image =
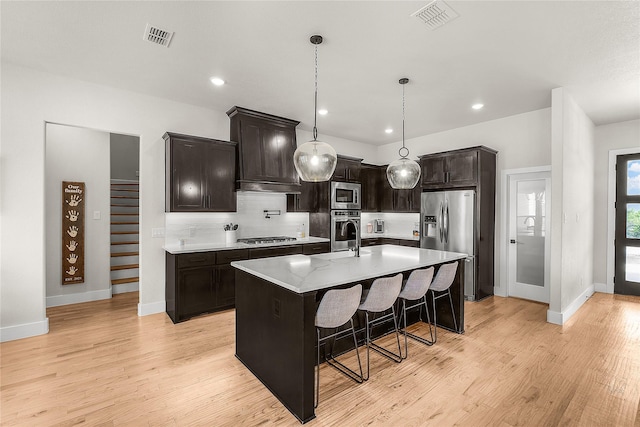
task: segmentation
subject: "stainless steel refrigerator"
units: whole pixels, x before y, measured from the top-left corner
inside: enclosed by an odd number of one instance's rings
[[[474,300],[476,293],[476,246],[475,213],[476,195],[474,190],[457,190],[451,191],[423,192],[421,200],[421,248],[467,253],[468,257],[462,262],[460,267],[464,269],[464,294],[466,300]]]

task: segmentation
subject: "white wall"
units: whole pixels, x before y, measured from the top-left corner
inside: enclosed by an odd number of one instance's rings
[[[547,318],[552,323],[563,324],[584,302],[594,292],[593,271],[594,180],[594,125],[564,88],[557,88],[552,91],[552,194],[550,302]]]
[[[640,153],[640,119],[595,127],[594,166],[595,179],[594,186],[594,247],[593,270],[594,282],[601,285],[601,290],[609,284],[613,284],[613,271],[609,272],[611,277],[607,277],[607,250],[613,251],[613,239],[607,240],[607,227],[613,228],[615,221],[613,216],[609,217],[608,212],[614,208],[608,202],[608,177],[610,173],[608,163],[609,151],[616,150],[630,149]],[[612,198],[615,200],[615,193]]]
[[[163,239],[151,239],[151,227],[164,227],[164,180],[158,178],[164,176],[164,132],[171,131],[220,139],[229,139],[229,122],[226,114],[152,97],[61,77],[3,63],[1,76],[2,166],[1,194],[2,202],[2,235],[0,239],[2,254],[0,279],[2,283],[0,310],[1,339],[5,340],[43,333],[48,329],[45,311],[45,248],[44,244],[45,194],[44,160],[45,156],[45,122],[63,123],[87,128],[140,136],[140,221],[140,314],[164,311],[164,262]],[[21,185],[14,185],[18,176]]]
[[[46,127],[45,192],[46,274],[46,286],[47,306],[53,306],[111,297],[110,275],[109,162],[109,145],[110,135],[105,132],[48,123]],[[84,283],[61,285],[62,205],[61,181],[77,181],[85,183],[85,238],[84,247],[85,265]],[[95,211],[100,212],[100,220],[92,219]]]
[[[513,169],[540,166],[547,166],[551,164],[551,109],[547,108],[517,115],[411,139],[404,142],[410,150],[411,157],[416,158],[421,155],[481,145],[485,145],[498,151],[497,160],[496,189],[496,217],[495,280],[496,294],[507,294],[502,288],[505,284],[500,283],[499,271],[500,249],[500,242],[503,237],[501,231],[501,213],[498,205],[501,198],[501,171],[505,169]],[[377,152],[376,164],[387,164],[398,157],[398,150],[401,146],[401,142],[381,146]]]

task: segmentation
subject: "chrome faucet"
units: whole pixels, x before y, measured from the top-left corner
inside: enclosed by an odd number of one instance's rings
[[[354,226],[355,230],[356,237],[355,242],[355,247],[353,248],[350,247],[349,250],[354,250],[355,254],[355,257],[360,257],[360,250],[359,237],[358,239],[359,234],[359,230],[357,222],[352,219],[348,219],[342,223],[341,229],[341,233],[344,234],[348,225],[348,224],[352,224]]]

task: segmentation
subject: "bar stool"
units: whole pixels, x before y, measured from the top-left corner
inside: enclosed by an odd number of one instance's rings
[[[435,301],[438,299],[448,296],[450,304],[455,329],[457,332],[458,328],[452,300],[450,288],[453,283],[456,273],[458,265],[457,261],[453,263],[441,265],[436,275],[429,288],[429,291],[431,291],[434,317],[434,336],[433,343],[437,342],[437,315]],[[436,291],[440,294],[436,296]]]
[[[405,326],[401,330],[404,335],[405,347],[405,354],[403,359],[408,358],[408,349],[407,336],[429,346],[434,344],[434,337],[426,300],[426,295],[432,281],[434,273],[434,266],[426,269],[421,269],[412,271],[408,278],[404,287],[398,297],[402,302],[401,312]],[[414,308],[424,306],[430,333],[431,341],[413,334],[407,331],[407,311]],[[411,305],[406,305],[410,301],[418,301]]]
[[[358,350],[358,346],[352,318],[358,308],[362,293],[362,285],[359,284],[347,289],[333,289],[326,292],[322,299],[316,312],[315,323],[317,335],[317,353],[315,390],[316,388],[314,407],[317,407],[319,402],[319,395],[320,345],[321,343],[331,338],[336,340],[345,336],[350,332],[353,338],[360,371],[359,375],[349,368],[335,359],[332,354],[328,354],[325,350],[325,357],[327,364],[333,367],[351,379],[358,383],[362,383],[364,379]],[[333,334],[320,338],[320,329],[334,329],[336,330]],[[339,331],[337,329],[348,323],[350,321],[350,327]]]
[[[369,350],[370,348],[393,361],[399,364],[402,360],[398,327],[396,318],[394,304],[398,297],[402,284],[402,274],[397,275],[389,278],[379,278],[374,280],[364,302],[359,306],[358,310],[365,312],[365,318],[366,338],[365,342],[367,350],[367,376],[363,380],[369,380]],[[396,354],[386,349],[379,346],[372,342],[370,330],[372,326],[379,325],[390,318],[394,319],[393,320],[399,352]],[[391,313],[370,320],[369,313],[382,313],[387,311],[391,308]]]

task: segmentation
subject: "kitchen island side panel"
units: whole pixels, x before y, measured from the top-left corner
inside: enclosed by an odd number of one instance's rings
[[[304,423],[314,418],[314,396],[315,336],[314,323],[316,307],[315,292],[298,294],[240,270],[236,270],[236,356],[300,421]]]

